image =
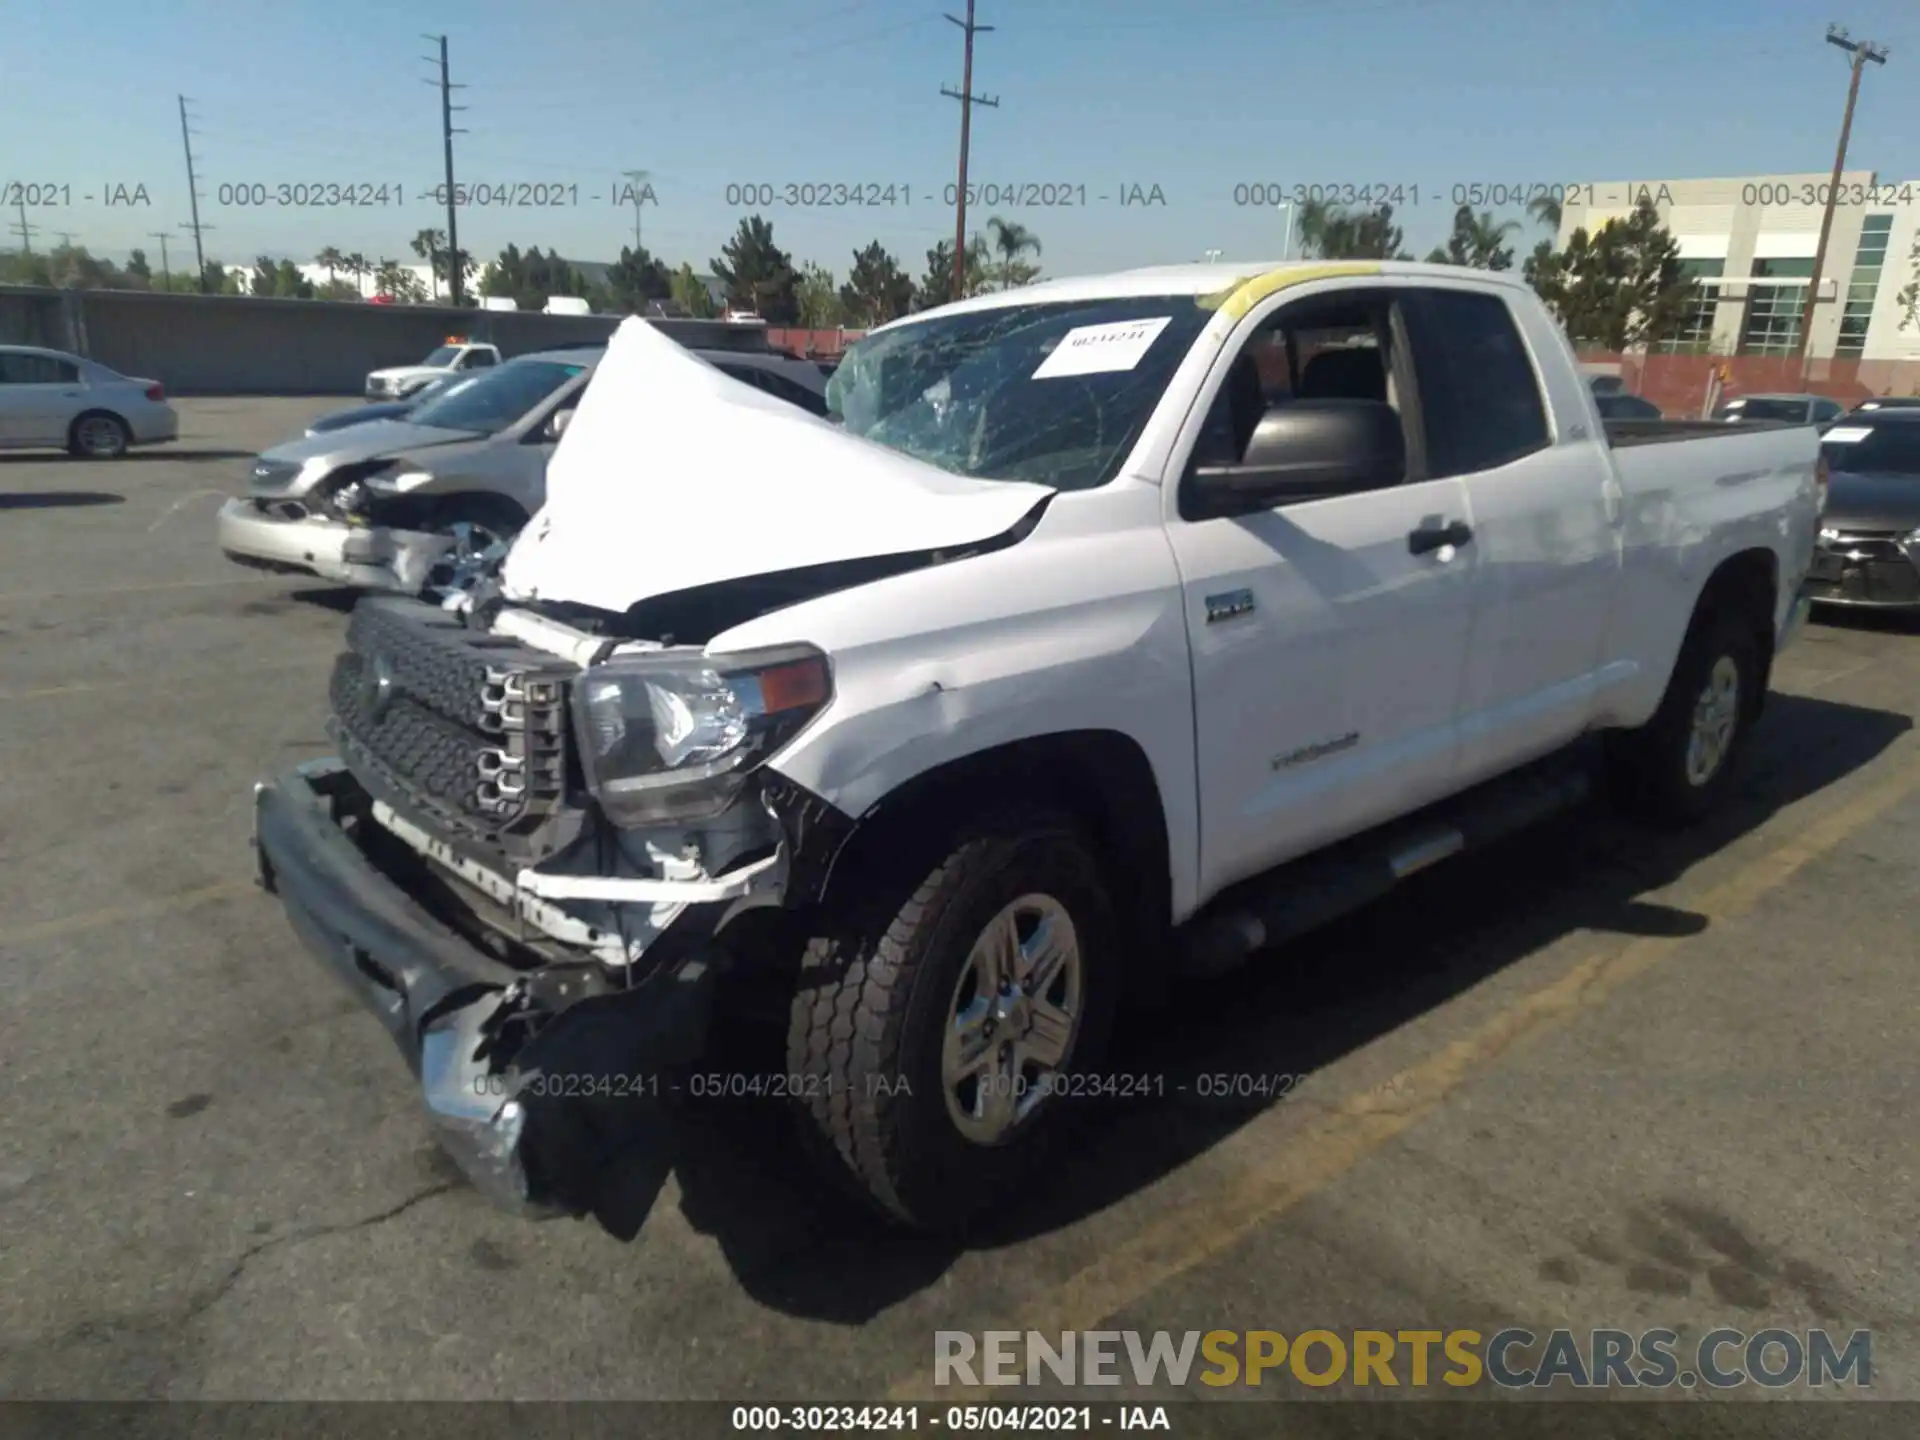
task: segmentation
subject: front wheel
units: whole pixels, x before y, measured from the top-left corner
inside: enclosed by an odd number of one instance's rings
[[[429,572],[425,587],[430,590],[459,589],[488,574],[500,563],[527,519],[513,503],[489,495],[451,496],[436,507],[429,524],[430,531],[452,542]]]
[[[1663,826],[1681,826],[1697,822],[1716,808],[1728,792],[1758,706],[1762,670],[1760,646],[1753,625],[1730,607],[1704,611],[1687,636],[1659,709],[1645,727],[1609,737],[1610,756],[1621,799],[1641,817]]]
[[[1037,1170],[1055,1132],[1104,1049],[1119,986],[1117,928],[1097,862],[1077,830],[1062,816],[1036,814],[1002,819],[969,829],[930,870],[852,913],[830,919],[807,947],[791,1012],[788,1058],[805,1137],[819,1156],[893,1218],[917,1228],[948,1230],[972,1220]]]

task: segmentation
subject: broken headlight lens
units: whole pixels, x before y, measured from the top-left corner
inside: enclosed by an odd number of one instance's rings
[[[588,787],[611,821],[622,827],[710,818],[732,803],[753,767],[787,742],[827,705],[833,690],[827,657],[808,646],[731,656],[642,655],[615,659],[589,669],[576,683],[577,727]]]

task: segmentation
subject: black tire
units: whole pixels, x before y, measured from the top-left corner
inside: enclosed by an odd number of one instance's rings
[[[70,425],[68,435],[68,451],[73,457],[89,459],[116,459],[126,454],[132,442],[131,429],[121,417],[105,411],[87,411],[76,417]]]
[[[427,527],[436,534],[451,534],[456,540],[456,549],[440,559],[429,573],[426,584],[428,589],[441,588],[468,580],[483,548],[503,553],[526,523],[528,517],[514,502],[487,493],[450,496],[432,506]]]
[[[1638,818],[1669,829],[1699,823],[1721,804],[1733,784],[1752,724],[1759,712],[1763,669],[1762,644],[1755,619],[1734,604],[1719,604],[1701,610],[1684,641],[1659,709],[1645,727],[1609,735],[1608,758],[1618,800]],[[1732,729],[1710,770],[1690,766],[1695,718],[1711,682],[1730,664],[1738,693],[1732,707]]]
[[[848,913],[827,916],[806,948],[789,1018],[788,1063],[806,1147],[889,1218],[921,1230],[951,1231],[964,1228],[1038,1165],[1081,1096],[1072,1084],[1047,1094],[1001,1143],[984,1144],[964,1134],[950,1114],[941,1076],[942,1040],[976,940],[995,917],[1024,896],[1047,896],[1065,912],[1080,952],[1080,1021],[1060,1075],[1088,1075],[1104,1053],[1119,988],[1120,956],[1114,912],[1093,853],[1070,820],[1048,811],[1004,815],[964,829],[938,863],[897,883],[862,888],[868,897]]]

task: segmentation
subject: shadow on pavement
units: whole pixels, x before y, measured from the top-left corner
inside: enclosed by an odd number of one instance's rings
[[[1641,898],[1790,806],[1868,765],[1913,724],[1903,715],[1776,692],[1754,737],[1739,795],[1717,819],[1693,832],[1663,835],[1631,826],[1598,802],[1540,828],[1528,837],[1424,872],[1380,903],[1223,979],[1178,986],[1163,1006],[1123,1024],[1104,1069],[1110,1074],[1165,1074],[1167,1098],[1110,1104],[1051,1165],[1047,1179],[968,1243],[988,1249],[1070,1225],[1121,1200],[1203,1153],[1279,1100],[1225,1101],[1174,1094],[1174,1084],[1200,1073],[1307,1075],[1362,1047],[1570,933],[1686,937],[1706,930],[1707,918]],[[716,1239],[746,1293],[781,1313],[857,1325],[939,1280],[962,1246],[886,1228],[810,1171],[781,1102],[746,1099],[689,1103],[681,1108],[676,1173],[688,1222]],[[703,1070],[768,1074],[783,1069],[778,1036],[742,1024],[719,1035]]]
[[[125,497],[115,493],[90,491],[66,491],[62,492],[0,492],[0,511],[47,509],[112,505],[125,503]]]
[[[307,589],[291,591],[288,598],[299,603],[344,614],[350,613],[363,592],[350,587]]]

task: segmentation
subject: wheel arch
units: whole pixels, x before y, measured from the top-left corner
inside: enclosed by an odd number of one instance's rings
[[[1759,715],[1769,689],[1775,650],[1775,623],[1779,594],[1779,556],[1769,547],[1755,547],[1737,552],[1720,562],[1706,580],[1695,606],[1689,629],[1710,613],[1726,611],[1750,618],[1761,669],[1752,691],[1750,719]]]
[[[1017,739],[960,757],[924,771],[887,794],[851,822],[805,874],[801,904],[832,904],[869,884],[877,869],[894,867],[934,851],[969,818],[1010,801],[1063,810],[1079,823],[1098,858],[1126,934],[1133,938],[1127,958],[1128,992],[1140,989],[1133,981],[1171,928],[1172,882],[1170,833],[1164,803],[1149,757],[1136,739],[1116,730],[1080,729]]]
[[[120,426],[130,445],[133,438],[133,427],[124,415],[106,406],[90,405],[73,416],[67,428],[66,437],[69,446],[77,446],[79,428],[85,421],[95,418],[110,419]]]

